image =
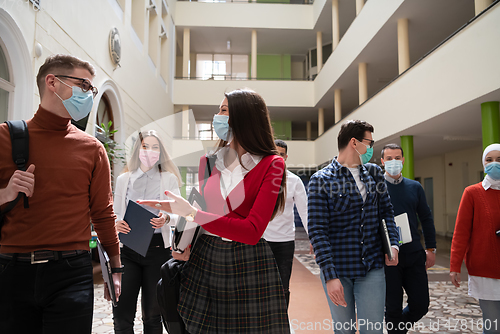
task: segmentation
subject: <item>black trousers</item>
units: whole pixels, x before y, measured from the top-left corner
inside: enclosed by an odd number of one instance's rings
[[[397,266],[385,266],[386,286],[386,310],[385,317],[387,325],[388,333],[407,333],[413,324],[419,320],[428,312],[429,302],[429,293],[427,272],[425,267],[426,255],[424,249],[409,253],[403,252],[399,254],[399,262]],[[403,309],[403,288],[406,292],[408,305]]]
[[[167,261],[171,256],[170,249],[164,247],[163,240],[161,234],[154,234],[149,248],[145,257],[144,257],[127,247],[123,247],[121,253],[121,261],[125,268],[125,272],[122,276],[121,294],[117,306],[113,308],[113,316],[115,333],[124,334],[133,334],[134,319],[136,313],[139,290],[142,288],[142,296],[141,300],[144,334],[162,334],[162,328],[161,315],[157,300],[156,289],[157,283],[160,278],[160,271],[161,265]]]
[[[40,334],[45,333],[64,334],[68,333],[83,334],[91,334],[92,325],[94,289],[91,258],[89,252],[78,255],[38,264],[11,259],[0,259],[0,333]]]
[[[295,246],[294,241],[282,242],[271,242],[267,241],[274,255],[279,271],[285,295],[287,306],[289,305],[290,297],[289,285],[292,269]]]

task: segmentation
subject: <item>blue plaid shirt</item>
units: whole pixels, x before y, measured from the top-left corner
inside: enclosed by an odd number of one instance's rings
[[[355,181],[349,169],[341,165],[335,156],[332,163],[314,174],[309,181],[308,204],[308,217],[309,237],[316,255],[316,260],[321,269],[326,281],[341,277],[349,278],[364,277],[370,269],[383,268],[385,260],[379,231],[378,206],[380,209],[380,218],[386,221],[392,245],[398,246],[397,230],[394,221],[393,208],[389,197],[381,168],[373,164],[369,164],[358,166],[361,181],[365,184],[367,194],[366,201],[363,200]],[[367,168],[375,168],[376,183]]]

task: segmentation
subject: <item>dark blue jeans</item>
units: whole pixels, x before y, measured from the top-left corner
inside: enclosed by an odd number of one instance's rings
[[[0,332],[4,333],[49,334],[67,333],[90,334],[92,326],[93,306],[93,278],[90,254],[88,253],[40,264],[33,264],[14,260],[0,259]]]
[[[386,313],[385,317],[388,331],[388,333],[407,333],[406,328],[410,329],[412,325],[423,317],[428,311],[430,299],[429,298],[428,279],[425,266],[426,256],[424,249],[409,253],[403,252],[398,254],[399,262],[397,266],[385,266],[386,288]],[[403,310],[402,306],[403,300],[403,287],[408,296],[407,300],[408,304]]]
[[[290,297],[289,284],[291,276],[294,254],[295,246],[294,241],[284,242],[268,242],[269,246],[270,246],[275,258],[277,264],[285,294],[286,302],[288,308]]]
[[[160,276],[160,268],[171,256],[170,250],[164,247],[163,240],[161,234],[154,234],[152,241],[145,257],[144,257],[127,247],[123,247],[121,253],[121,262],[125,267],[125,271],[122,277],[121,294],[117,306],[113,308],[113,316],[115,333],[120,334],[133,334],[134,319],[136,313],[139,290],[142,288],[142,315],[144,334],[162,334],[162,328],[161,315],[157,299],[156,289]]]

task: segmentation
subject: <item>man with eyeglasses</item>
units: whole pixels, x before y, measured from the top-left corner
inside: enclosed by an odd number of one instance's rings
[[[354,334],[358,329],[360,334],[371,333],[383,333],[383,324],[385,301],[385,286],[384,265],[395,266],[398,262],[398,235],[394,221],[392,204],[385,186],[383,174],[381,168],[373,164],[367,164],[373,153],[373,126],[364,121],[355,120],[344,123],[341,127],[338,137],[338,154],[329,165],[314,174],[310,179],[308,197],[308,215],[309,237],[313,246],[317,262],[321,269],[320,276],[328,301],[332,317],[335,333]],[[383,253],[381,237],[379,233],[380,219],[385,219],[392,247],[392,261]]]
[[[93,277],[89,243],[92,222],[102,244],[109,255],[114,274],[115,292],[119,297],[122,271],[119,254],[119,243],[115,226],[110,178],[110,167],[104,146],[95,138],[81,131],[71,124],[71,119],[80,120],[90,113],[97,90],[91,83],[96,71],[91,64],[69,55],[52,55],[40,67],[37,79],[41,102],[36,114],[27,123],[29,134],[29,157],[26,171],[17,170],[12,158],[11,141],[7,124],[0,124],[0,204],[3,208],[21,193],[29,197],[29,208],[25,208],[21,200],[5,216],[0,238],[0,331],[7,333],[91,333],[93,310]]]

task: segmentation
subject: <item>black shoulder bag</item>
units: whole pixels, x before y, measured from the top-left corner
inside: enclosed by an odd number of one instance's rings
[[[161,278],[157,285],[157,298],[161,313],[163,325],[169,334],[188,334],[185,328],[185,325],[177,310],[177,306],[179,302],[180,295],[181,273],[185,262],[171,258],[161,266]],[[200,189],[200,193],[204,195],[204,188],[208,179],[211,175],[215,160],[215,156],[207,156],[206,159],[205,175],[203,184]],[[194,240],[199,232],[200,226],[196,228]]]
[[[14,162],[19,170],[26,171],[26,165],[29,155],[29,134],[26,122],[22,119],[17,121],[6,121],[10,134],[12,146],[12,157]],[[0,230],[3,225],[5,215],[12,210],[22,197],[24,197],[24,208],[29,208],[28,198],[25,194],[20,192],[16,199],[8,203],[4,209],[0,211]]]

